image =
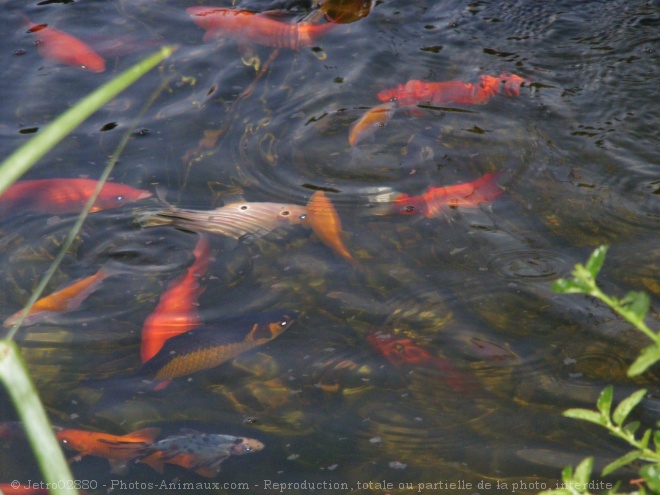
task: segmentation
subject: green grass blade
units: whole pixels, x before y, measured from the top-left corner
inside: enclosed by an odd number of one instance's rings
[[[175,48],[171,47],[163,47],[160,51],[130,68],[83,99],[52,122],[38,134],[18,149],[0,164],[0,194],[4,193],[5,190],[26,172],[44,155],[93,113],[133,83],[143,75],[172,54]]]
[[[0,378],[9,394],[27,433],[28,439],[40,467],[46,483],[51,483],[50,494],[55,495],[74,495],[78,493],[68,481],[73,479],[71,472],[53,432],[35,387],[30,377],[17,345],[13,342],[0,340]]]

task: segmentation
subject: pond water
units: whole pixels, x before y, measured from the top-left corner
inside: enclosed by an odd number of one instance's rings
[[[660,5],[657,1],[428,1],[326,2],[320,7],[305,1],[220,2],[217,6],[265,13],[282,23],[337,23],[299,50],[266,46],[238,35],[206,40],[180,0],[4,2],[1,79],[0,142],[6,156],[80,98],[166,43],[180,46],[172,57],[96,113],[36,165],[23,179],[97,178],[126,131],[134,133],[110,180],[154,193],[151,198],[91,214],[46,292],[93,274],[107,262],[120,269],[76,308],[55,320],[22,328],[16,337],[54,425],[122,435],[148,426],[162,429],[161,438],[185,428],[257,439],[265,444],[263,451],[226,460],[209,493],[255,492],[284,493],[323,493],[536,493],[559,482],[562,467],[594,454],[598,469],[627,451],[598,428],[560,416],[569,407],[592,407],[605,384],[614,384],[621,397],[643,386],[657,393],[658,368],[634,380],[625,377],[627,368],[647,341],[601,304],[581,296],[557,296],[549,286],[602,243],[612,246],[599,281],[606,292],[647,291],[655,319],[660,289],[659,182],[657,145]],[[190,267],[198,234],[168,226],[145,228],[135,219],[164,207],[163,200],[176,207],[207,211],[238,200],[306,205],[315,191],[323,191],[337,210],[352,263],[302,225],[237,240],[209,235],[212,255],[197,308],[205,324],[272,310],[298,312],[297,322],[276,339],[213,368],[175,381],[165,389],[102,402],[88,380],[124,377],[140,368],[140,330],[167,287]],[[74,215],[15,210],[0,219],[0,305],[3,320],[21,309],[76,219]],[[484,104],[428,103],[399,108],[350,146],[351,125],[378,103],[377,93],[413,80],[479,83],[481,76],[508,73],[526,79],[517,95],[497,94]],[[120,475],[111,473],[107,459],[91,456],[71,465],[77,479],[96,481],[94,493],[165,493],[161,483],[210,481],[182,467],[167,465],[162,475],[141,462]],[[436,216],[383,214],[397,194],[420,195],[428,189],[473,181],[494,172],[504,193],[473,208],[444,208]],[[85,40],[106,59],[106,71],[97,73],[42,58],[22,15]],[[3,438],[0,450],[0,483],[41,479],[26,442]],[[427,361],[397,363],[369,344],[378,330],[382,346],[388,337],[410,339]],[[637,416],[650,426],[658,419],[658,402],[652,398],[643,403]],[[13,409],[3,394],[0,420],[15,420]],[[621,471],[604,482],[635,478],[635,470]],[[200,493],[177,484],[170,492]]]

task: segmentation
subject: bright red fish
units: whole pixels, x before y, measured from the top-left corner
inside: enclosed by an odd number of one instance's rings
[[[37,484],[33,485],[24,485],[14,482],[10,483],[0,483],[0,492],[6,495],[48,495],[51,493],[48,489]]]
[[[475,181],[444,187],[431,187],[424,194],[417,196],[400,195],[393,201],[393,208],[394,212],[407,215],[414,214],[421,214],[428,218],[439,216],[446,208],[477,208],[481,203],[491,201],[503,194],[503,189],[497,185],[497,181],[502,172],[486,173]]]
[[[206,7],[190,7],[186,10],[192,17],[196,24],[207,31],[204,37],[204,41],[225,36],[235,38],[241,41],[274,47],[280,47],[296,50],[313,44],[317,38],[333,27],[334,23],[316,24],[304,23],[288,24],[248,11],[222,8]]]
[[[23,321],[23,326],[33,325],[45,321],[56,321],[58,315],[65,312],[76,310],[89,295],[98,289],[103,281],[103,280],[119,272],[116,270],[101,268],[95,274],[79,280],[36,301]],[[19,318],[23,310],[17,312],[5,320],[3,326],[7,328],[13,326]]]
[[[431,82],[425,82],[417,80],[411,80],[404,84],[391,89],[384,90],[378,93],[377,98],[383,102],[395,101],[399,107],[407,107],[425,103],[438,105],[447,104],[484,104],[492,97],[501,93],[511,96],[519,96],[520,88],[523,84],[529,84],[528,80],[514,74],[504,73],[499,76],[482,75],[478,84],[468,83],[461,81]]]
[[[198,242],[193,252],[195,260],[184,275],[172,282],[166,291],[161,295],[158,305],[145,321],[142,328],[141,359],[143,363],[147,361],[157,354],[168,339],[197,327],[202,324],[197,308],[197,301],[204,289],[199,282],[201,277],[206,275],[210,260],[210,246],[205,235],[200,234]]]
[[[27,17],[23,16],[28,24],[29,28],[28,33],[38,33],[38,40],[36,43],[40,54],[43,58],[53,60],[71,66],[76,66],[97,73],[104,72],[106,68],[104,59],[97,53],[80,39],[64,32],[48,27],[47,24],[34,24]]]
[[[155,441],[160,432],[160,428],[146,428],[124,435],[115,435],[84,430],[63,428],[56,430],[55,434],[62,446],[79,453],[70,461],[76,461],[87,455],[105,458],[109,460],[114,472],[121,472],[126,466],[129,461],[153,452],[151,446]]]
[[[8,188],[0,197],[0,214],[22,210],[36,211],[41,213],[56,214],[75,213],[80,212],[93,193],[98,183],[96,180],[75,178],[69,179],[57,178],[55,179],[27,180],[17,182]],[[126,185],[106,182],[91,210],[92,212],[119,207],[129,202],[133,202],[151,197],[152,193],[146,190],[135,189]]]
[[[392,364],[398,367],[413,365],[424,368],[437,370],[441,373],[444,380],[454,391],[461,392],[474,390],[476,384],[473,378],[459,371],[447,360],[434,355],[418,345],[413,339],[403,336],[399,337],[377,331],[367,335],[367,341],[375,350],[381,354]]]

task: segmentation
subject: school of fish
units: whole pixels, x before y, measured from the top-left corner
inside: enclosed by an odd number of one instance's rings
[[[310,195],[306,205],[232,200],[213,210],[181,209],[168,203],[138,207],[137,221],[142,228],[174,228],[198,233],[189,268],[168,283],[159,300],[142,324],[138,371],[88,384],[103,391],[101,404],[116,402],[138,394],[160,392],[173,380],[208,371],[276,339],[300,318],[295,309],[278,309],[211,322],[203,321],[199,311],[200,299],[208,283],[207,276],[214,259],[210,234],[247,242],[262,238],[278,240],[295,229],[310,233],[338,257],[360,271],[366,269],[353,252],[331,194],[319,190]],[[186,430],[158,440],[162,428],[149,427],[121,435],[72,428],[54,427],[55,435],[65,450],[76,452],[71,463],[89,455],[109,460],[113,472],[124,473],[132,465],[142,462],[162,474],[166,465],[178,466],[204,477],[217,477],[224,459],[261,451],[266,446],[261,441],[246,437]],[[421,105],[483,105],[496,95],[517,96],[529,80],[515,74],[505,73],[498,76],[481,75],[477,82],[452,81],[432,82],[412,80],[376,94],[380,103],[367,111],[348,129],[348,144],[355,148],[400,111],[411,111]],[[322,22],[284,22],[270,15],[243,10],[206,6],[193,6],[185,9],[192,22],[205,31],[203,42],[232,39],[240,43],[298,50],[315,44],[340,25],[325,17]],[[100,184],[91,178],[58,178],[19,181],[0,194],[0,218],[27,212],[48,215],[78,214]],[[472,181],[444,186],[432,185],[422,194],[395,193],[380,214],[436,218],[454,208],[476,208],[495,200],[505,192],[498,183],[501,171],[489,172]],[[403,370],[410,368],[430,370],[455,392],[467,393],[478,387],[474,379],[447,360],[409,337],[380,330],[365,336],[365,342],[390,365]],[[89,303],[91,294],[102,289],[103,280],[122,272],[106,264],[41,298],[28,310],[19,310],[5,318],[4,327],[10,327],[23,317],[23,325],[50,324]],[[81,39],[45,24],[37,24],[23,17],[42,59],[100,74],[106,70],[106,60]],[[105,183],[90,212],[94,213],[146,200],[156,201],[151,191],[117,183]],[[16,428],[0,424],[0,437],[10,435]]]

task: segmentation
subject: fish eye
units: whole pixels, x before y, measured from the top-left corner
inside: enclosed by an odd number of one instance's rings
[[[283,210],[281,213],[282,216],[286,216],[290,215],[290,211],[288,210]]]
[[[241,205],[240,208],[240,210],[245,210],[249,209],[249,206],[247,205]]]
[[[416,210],[415,206],[411,205],[407,205],[403,207],[402,206],[402,211],[406,213],[412,213]]]
[[[280,326],[284,327],[285,326],[288,324],[288,320],[284,320],[280,322]]]
[[[122,202],[124,200],[124,196],[120,195],[118,195],[117,197],[116,195],[115,201],[120,202]]]
[[[305,214],[301,214],[299,217],[300,220],[305,220],[307,217],[307,215]]]

